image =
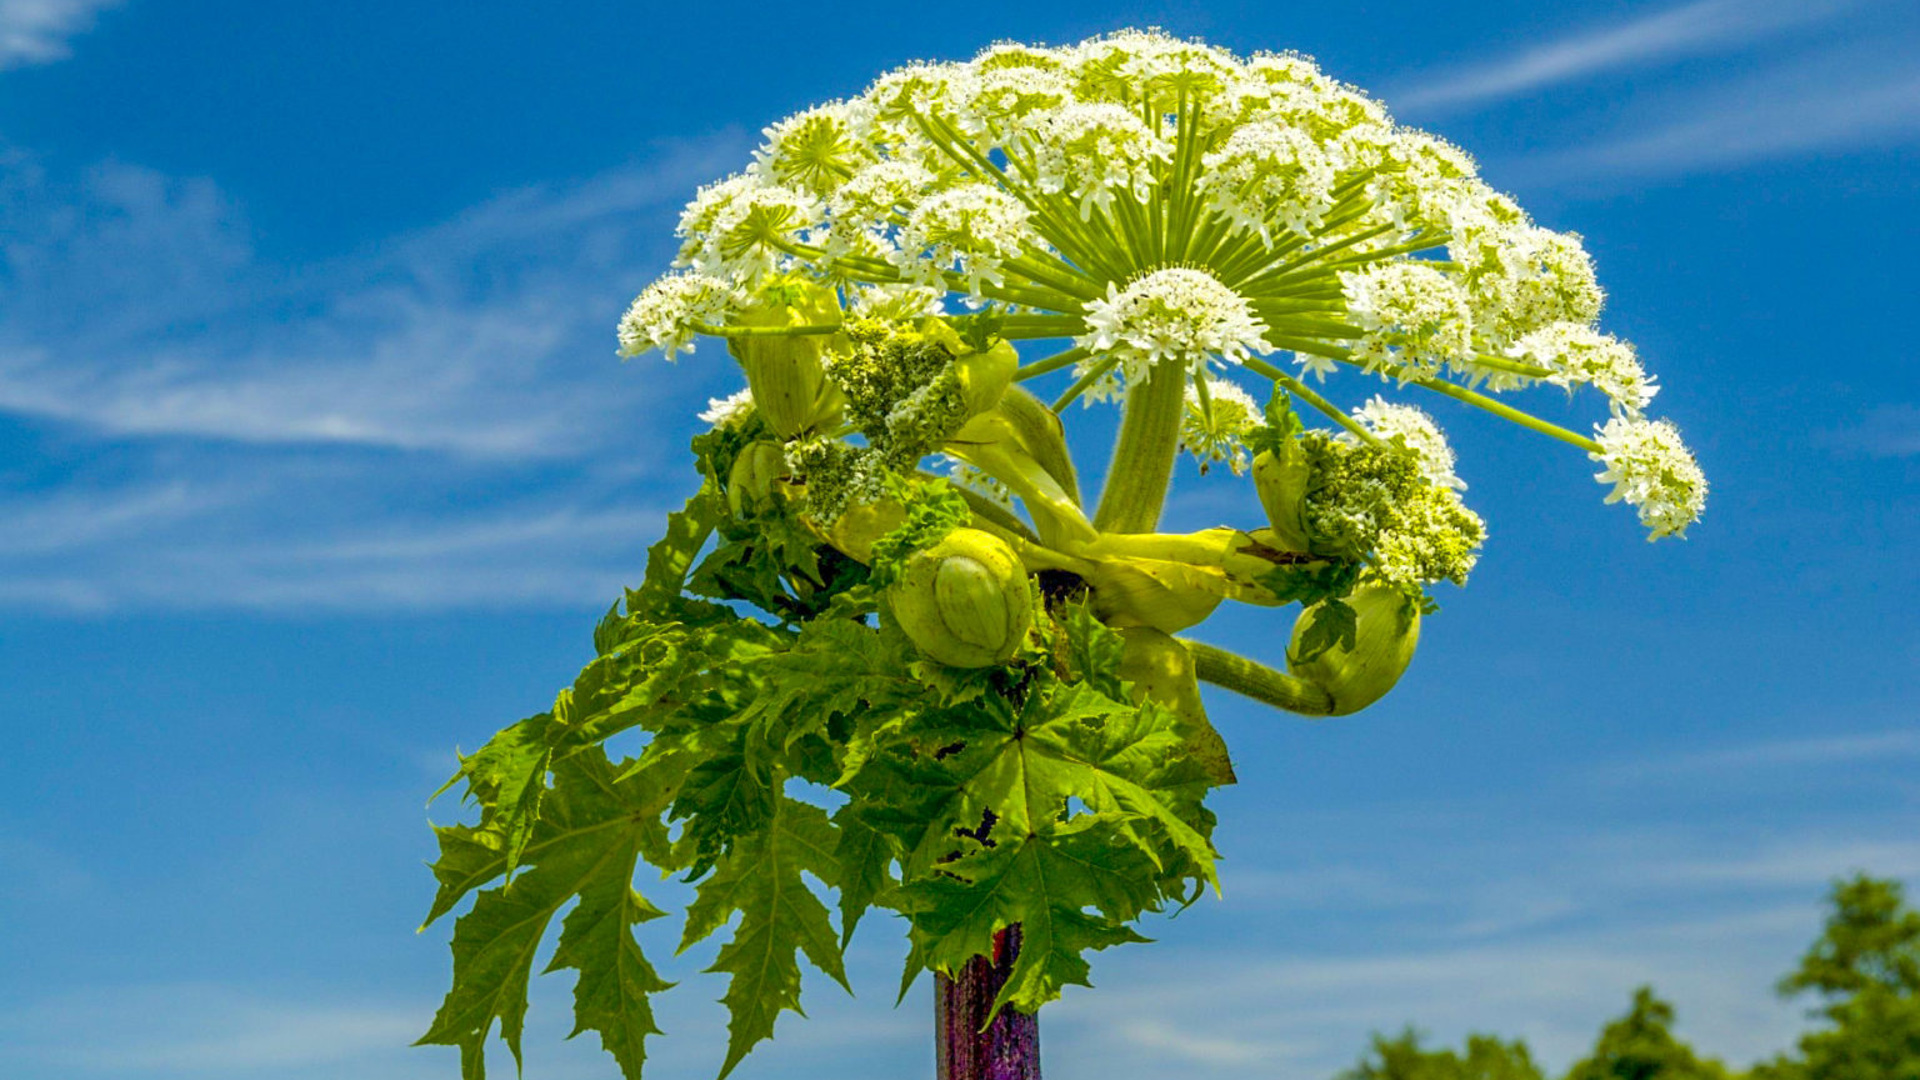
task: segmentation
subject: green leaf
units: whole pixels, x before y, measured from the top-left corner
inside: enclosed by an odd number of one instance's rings
[[[546,737],[554,715],[546,712],[523,720],[495,734],[479,751],[462,758],[459,771],[435,795],[463,779],[466,784],[465,801],[477,802],[482,808],[481,829],[497,836],[507,875],[513,872],[537,825],[552,753]],[[559,700],[564,705],[569,695],[563,690]]]
[[[1330,599],[1306,610],[1302,615],[1308,622],[1301,636],[1300,645],[1296,659],[1307,660],[1318,656],[1337,645],[1348,650],[1355,648],[1357,640],[1357,614],[1351,606],[1339,599]]]
[[[1083,599],[1069,604],[1061,621],[1067,633],[1069,667],[1073,677],[1112,699],[1126,700],[1119,671],[1125,654],[1125,639],[1116,631],[1102,623],[1094,613],[1090,603]]]
[[[1088,976],[1082,953],[1139,937],[1126,925],[1142,913],[1188,897],[1194,884],[1213,880],[1213,852],[1205,833],[1211,824],[1194,795],[1206,786],[1186,758],[1182,733],[1174,716],[1159,705],[1124,705],[1084,683],[1064,683],[1044,673],[1034,678],[1022,707],[997,694],[910,723],[861,776],[861,813],[872,826],[893,836],[903,852],[900,904],[911,915],[913,940],[928,964],[949,971],[990,948],[993,931],[1020,922],[1034,943],[1023,951],[1002,1002],[1030,1012]]]
[[[459,1046],[464,1078],[484,1078],[484,1045],[495,1023],[518,1064],[532,963],[555,913],[577,897],[580,905],[567,920],[554,966],[579,969],[576,1005],[579,1030],[598,1030],[630,1080],[638,1077],[644,1037],[654,1029],[645,997],[662,985],[632,940],[631,926],[658,913],[632,891],[631,880],[643,850],[665,848],[665,833],[657,818],[664,803],[662,770],[647,770],[619,780],[604,753],[581,753],[555,765],[554,784],[524,855],[525,871],[509,883],[480,892],[471,911],[455,921],[453,985],[421,1043]],[[443,859],[434,869],[446,893],[450,883],[484,871],[468,832],[442,829]]]
[[[847,803],[834,813],[832,820],[839,834],[834,857],[839,869],[838,894],[841,923],[841,946],[844,951],[864,913],[894,884],[891,869],[894,858],[893,848],[886,835],[870,825]]]
[[[873,546],[871,582],[877,587],[883,587],[895,580],[913,554],[936,544],[956,529],[970,525],[973,517],[971,508],[957,487],[943,479],[926,480],[908,479],[893,485],[892,494],[906,510],[905,521],[876,540]]]
[[[730,1010],[728,1053],[719,1075],[725,1078],[757,1043],[772,1036],[777,1015],[785,1009],[801,1014],[799,954],[851,991],[845,976],[840,943],[827,909],[801,877],[804,871],[831,885],[841,879],[835,853],[838,843],[833,826],[821,809],[777,794],[773,811],[762,830],[742,838],[698,887],[695,901],[688,907],[681,951],[715,932],[737,912],[741,915],[738,927],[707,970],[732,976],[722,1002]]]
[[[648,559],[640,595],[649,603],[680,595],[695,557],[726,513],[726,506],[715,482],[710,476],[683,509],[669,514],[666,534],[648,549]]]

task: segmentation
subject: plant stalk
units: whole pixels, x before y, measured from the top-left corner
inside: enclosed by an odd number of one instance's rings
[[[1037,1016],[1005,1007],[988,1023],[994,1001],[1009,976],[1020,948],[1021,928],[1016,924],[994,934],[993,957],[973,957],[954,978],[936,974],[937,1080],[1041,1080]]]
[[[1152,532],[1159,523],[1177,453],[1184,407],[1187,372],[1184,363],[1164,362],[1156,365],[1145,383],[1129,387],[1111,464],[1094,519],[1094,526],[1102,531],[1126,533]]]

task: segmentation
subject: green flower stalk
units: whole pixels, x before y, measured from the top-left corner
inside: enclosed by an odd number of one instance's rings
[[[1155,32],[1126,31],[1060,47],[997,44],[970,61],[914,64],[884,74],[862,93],[776,121],[743,169],[699,189],[679,220],[677,265],[636,297],[617,327],[621,355],[695,353],[715,338],[739,361],[747,387],[711,404],[694,447],[701,486],[649,553],[645,575],[595,630],[596,658],[549,711],[510,726],[460,766],[478,822],[441,828],[434,918],[478,895],[454,929],[454,989],[424,1041],[457,1045],[473,1078],[495,1024],[517,1056],[531,958],[562,910],[554,966],[578,969],[577,1027],[596,1032],[629,1080],[641,1073],[659,978],[634,931],[662,914],[631,888],[640,862],[696,883],[680,947],[733,927],[712,968],[729,978],[726,1074],[798,1004],[801,961],[844,983],[841,955],[867,910],[889,908],[909,930],[908,977],[928,971],[940,986],[945,1080],[976,1080],[985,1061],[1037,1078],[1034,1013],[1069,986],[1089,984],[1092,952],[1141,939],[1137,924],[1216,885],[1208,790],[1236,779],[1225,742],[1208,721],[1199,682],[1302,716],[1350,715],[1388,694],[1408,668],[1438,584],[1465,585],[1486,537],[1442,428],[1413,398],[1492,415],[1585,453],[1653,538],[1683,535],[1703,511],[1708,484],[1674,425],[1647,414],[1658,388],[1638,353],[1600,328],[1603,294],[1579,237],[1547,228],[1482,180],[1463,150],[1395,122],[1382,104],[1291,53],[1244,56]],[[1299,609],[1284,657],[1171,637],[1203,625],[1223,603]],[[1224,525],[1185,534],[1159,531],[1182,452],[1227,495]],[[1513,401],[1541,386],[1594,401],[1591,435],[1538,418]],[[1071,419],[1111,404],[1121,411],[1111,448],[1080,445]],[[1107,457],[1102,489],[1082,492],[1075,452]]]

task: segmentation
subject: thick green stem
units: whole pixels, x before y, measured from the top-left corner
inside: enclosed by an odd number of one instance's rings
[[[1168,490],[1178,446],[1187,375],[1185,364],[1161,363],[1144,383],[1128,388],[1122,422],[1094,522],[1099,530],[1128,533],[1153,531],[1157,527]]]
[[[1276,670],[1251,659],[1204,643],[1180,638],[1194,661],[1196,677],[1201,680],[1291,712],[1311,716],[1326,716],[1332,713],[1334,706],[1331,696],[1322,688],[1299,678]]]

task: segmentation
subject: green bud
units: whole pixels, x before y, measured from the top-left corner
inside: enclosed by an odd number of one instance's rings
[[[1027,633],[1031,620],[1031,586],[1023,566],[1011,548],[1001,539],[981,530],[961,528],[910,558],[900,578],[887,591],[894,618],[912,641],[928,656],[950,666],[973,668],[991,666],[1012,657]]]
[[[1188,755],[1200,764],[1213,784],[1220,785],[1236,782],[1226,744],[1207,717],[1200,694],[1192,656],[1180,641],[1161,631],[1146,627],[1127,627],[1119,630],[1125,645],[1119,672],[1121,678],[1133,684],[1133,701],[1152,700],[1167,706],[1183,724]]]
[[[727,345],[746,373],[756,409],[778,436],[790,438],[836,421],[844,404],[839,391],[826,376],[823,356],[844,339],[842,333],[753,336],[730,338]],[[830,287],[798,279],[787,279],[763,289],[755,303],[738,314],[730,325],[752,328],[802,326],[838,323],[844,319],[836,291]]]
[[[758,440],[743,448],[734,461],[727,480],[727,500],[735,517],[744,517],[767,499],[774,483],[790,474],[783,447],[778,443],[768,440]]]
[[[1312,470],[1309,458],[1296,440],[1286,439],[1278,451],[1263,451],[1253,459],[1252,474],[1258,496],[1270,522],[1275,539],[1286,551],[1307,552],[1311,550],[1311,534],[1306,521],[1306,497]]]
[[[1309,659],[1301,659],[1303,635],[1323,605],[1307,607],[1296,622],[1288,652],[1289,672],[1324,689],[1334,702],[1330,715],[1345,715],[1359,711],[1383,697],[1394,686],[1410,664],[1417,645],[1421,618],[1417,605],[1398,587],[1377,582],[1360,585],[1344,602],[1353,609],[1356,624],[1353,648],[1347,650],[1337,643]]]

